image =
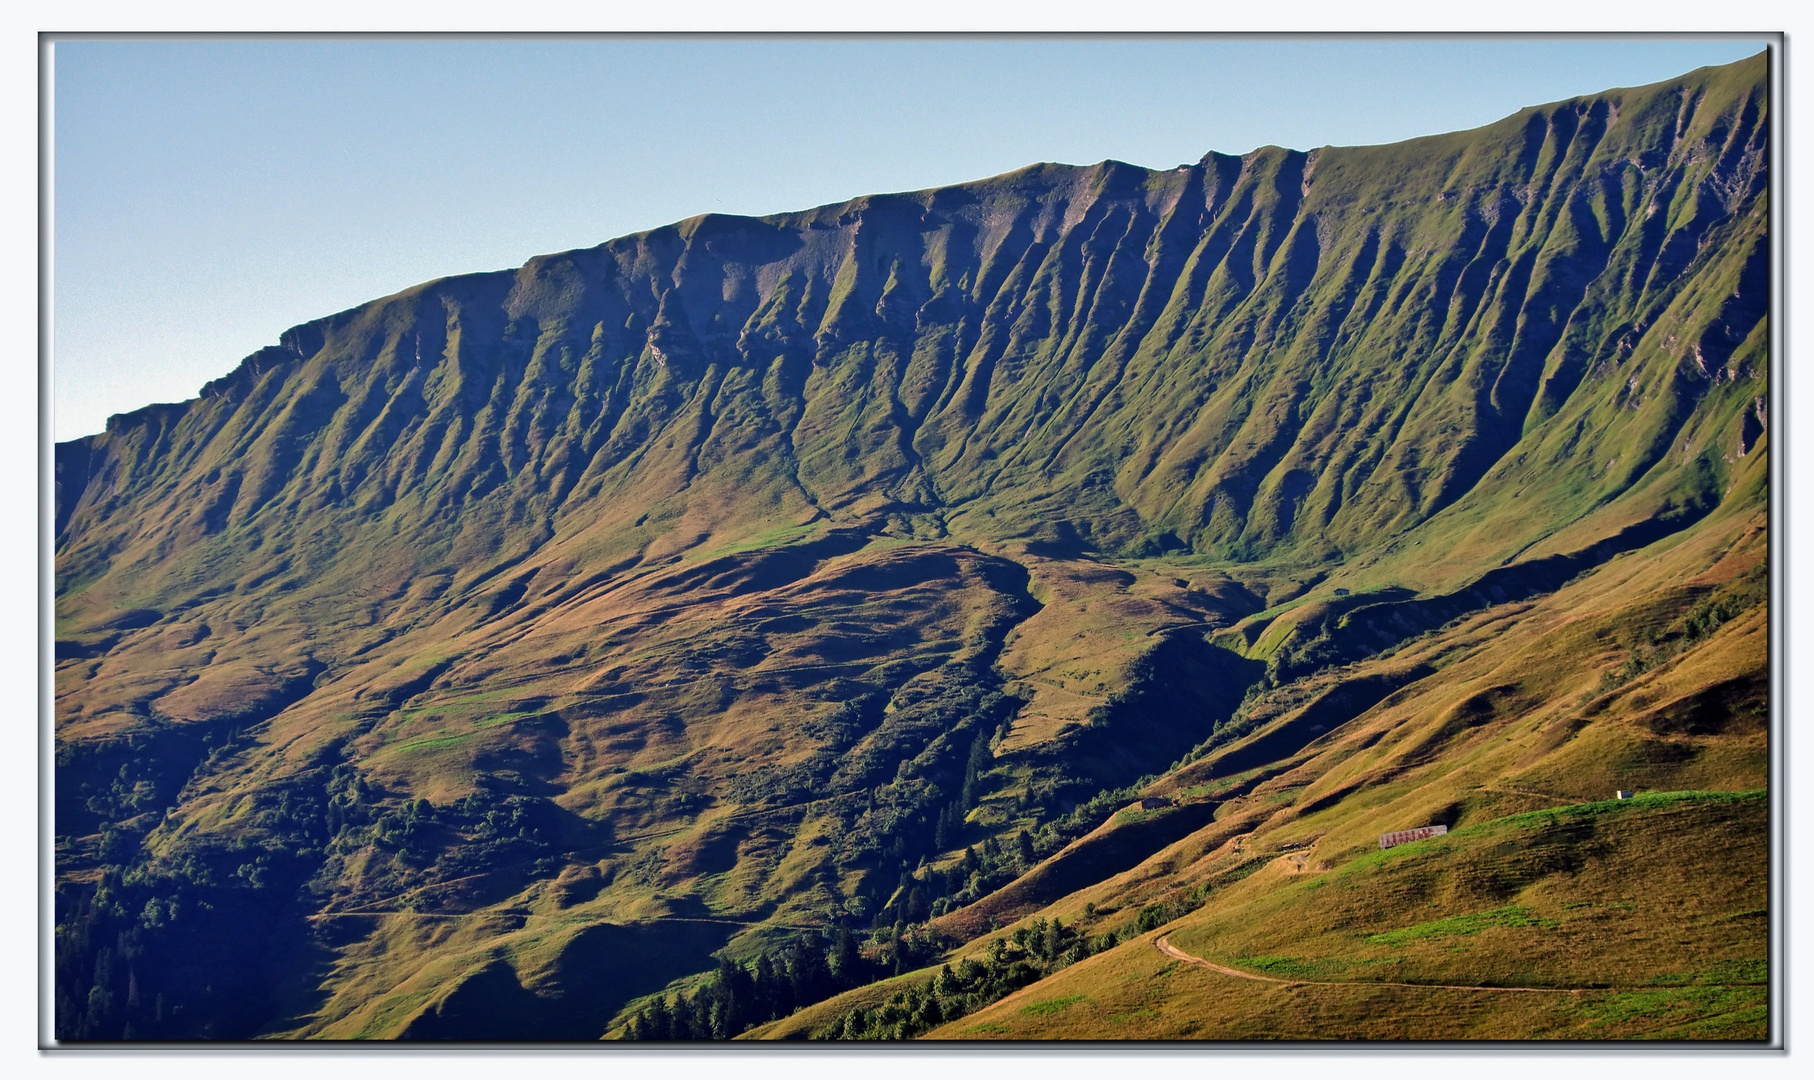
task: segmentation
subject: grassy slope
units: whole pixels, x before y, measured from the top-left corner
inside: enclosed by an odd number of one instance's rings
[[[1763,610],[1757,607],[1608,693],[1601,681],[1649,626],[1675,625],[1701,599],[1754,578],[1764,553],[1760,516],[1723,514],[1676,540],[1624,558],[1533,604],[1504,605],[1340,674],[1351,680],[1411,662],[1438,668],[1281,762],[1217,778],[1219,762],[1238,753],[1240,743],[1173,771],[1152,790],[1221,801],[1215,823],[1159,850],[1138,867],[1016,915],[1058,917],[1095,935],[1128,923],[1139,907],[1212,882],[1204,907],[935,1032],[934,1037],[1200,1037],[1762,1037],[1767,753],[1762,687],[1767,671]],[[1558,1003],[1546,997],[1379,987],[1270,986],[1178,965],[1152,949],[1160,935],[1191,954],[1263,975],[1323,982],[1398,982],[1606,989]],[[1446,837],[1378,852],[1378,833],[1439,820],[1456,829]],[[831,1001],[773,1031],[810,1033],[844,1008]],[[1620,785],[1641,791],[1633,802],[1601,802]]]
[[[994,683],[1025,700],[995,745],[995,773],[963,839],[1040,825],[1106,777],[1161,771],[1213,726],[1212,698],[1145,682],[1160,645],[1242,624],[1250,656],[1290,655],[1324,625],[1345,649],[1338,589],[1389,598],[1452,592],[1512,561],[1580,553],[1588,579],[1514,605],[1461,604],[1459,625],[1260,697],[1248,741],[1212,747],[1154,788],[1223,801],[1215,823],[1092,892],[1110,909],[1208,874],[1235,845],[1304,843],[1341,865],[1389,823],[1442,813],[1464,822],[1603,795],[1610,787],[1759,788],[1763,740],[1748,720],[1703,733],[1707,714],[1748,715],[1762,655],[1761,612],[1610,693],[1595,689],[1645,625],[1665,627],[1702,592],[1761,557],[1764,361],[1757,253],[1763,233],[1761,60],[1522,113],[1493,127],[1395,147],[1262,152],[1176,171],[1042,166],[981,183],[759,220],[704,218],[498,274],[436,282],[293,331],[193,402],[117,417],[106,435],[59,448],[59,854],[67,904],[85,903],[110,866],[178,875],[287,945],[244,984],[284,987],[186,1031],[378,1037],[564,1011],[564,976],[604,926],[644,927],[689,944],[542,1033],[587,1034],[633,996],[707,967],[712,948],[747,956],[790,927],[867,914],[894,889],[885,838],[922,827],[974,734],[994,726],[971,690]],[[1335,732],[1308,731],[1341,682],[1388,676],[1407,685]],[[1013,919],[1071,884],[1047,875],[975,909]],[[1617,559],[1606,537],[1704,515],[1696,527]],[[349,769],[360,778],[359,829],[337,833]],[[1191,658],[1184,682],[1253,677]],[[227,938],[187,907],[193,950]]]
[[[932,1034],[944,1038],[1444,1039],[1449,1038],[1763,1038],[1767,1030],[1764,948],[1764,797],[1757,794],[1655,796],[1624,804],[1586,804],[1506,818],[1317,873],[1261,872],[1196,915],[1072,967]],[[1161,936],[1188,953],[1286,982],[1254,982],[1182,964],[1152,947]],[[1517,993],[1455,989],[1448,986],[1526,987],[1563,993]]]
[[[1084,895],[1131,904],[1255,853],[1282,852],[1263,871],[1213,895],[1204,909],[1166,928],[1174,945],[1213,961],[1290,978],[1616,988],[1568,1004],[1449,991],[1263,987],[1188,968],[1163,975],[1197,988],[1157,993],[1154,982],[1123,985],[1115,980],[1157,977],[1171,968],[1143,937],[1118,949],[1126,960],[1093,959],[951,1028],[949,1034],[1021,1037],[1503,1037],[1509,1035],[1761,1038],[1764,1030],[1766,740],[1759,688],[1767,669],[1761,608],[1610,694],[1595,695],[1597,668],[1567,665],[1564,659],[1687,610],[1686,592],[1742,575],[1762,554],[1757,520],[1742,521],[1602,571],[1528,610],[1493,613],[1437,637],[1428,647],[1461,651],[1463,659],[1340,729],[1225,809],[1219,826],[1167,850],[1136,874],[1048,909],[1074,919]],[[1371,841],[1378,832],[1440,820],[1460,826],[1447,837],[1378,853]],[[1618,785],[1645,791],[1704,787],[1708,794],[1594,803]],[[1026,1013],[1022,1004],[1078,994],[1100,1007]],[[1719,721],[1695,730],[1682,721],[1693,703],[1720,702]],[[1166,782],[1187,786],[1207,771],[1200,766]],[[1162,999],[1158,1013],[1140,1018],[1141,1006]]]

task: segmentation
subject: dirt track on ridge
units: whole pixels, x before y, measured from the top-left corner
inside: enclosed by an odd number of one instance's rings
[[[1162,954],[1227,976],[1288,986],[1393,987],[1489,992],[1581,994],[1585,989],[1475,986],[1377,981],[1356,981],[1338,982],[1286,979],[1246,972],[1214,963],[1187,953],[1170,944],[1168,935],[1155,939],[1154,946]]]

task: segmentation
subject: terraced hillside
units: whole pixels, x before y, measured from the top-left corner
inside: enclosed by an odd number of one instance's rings
[[[1762,808],[1767,804],[1768,116],[1763,58],[1534,109],[1478,130],[1378,147],[1216,154],[1174,170],[1040,165],[980,182],[757,219],[708,216],[493,274],[442,279],[291,330],[189,402],[144,408],[57,449],[58,1038],[781,1036],[1762,1036]],[[1368,854],[1377,832],[1436,820],[1452,838]],[[1387,998],[1432,1021],[1385,1029],[1363,1019]],[[1690,794],[1601,806],[1614,787]],[[1555,994],[1405,988],[1514,984]]]

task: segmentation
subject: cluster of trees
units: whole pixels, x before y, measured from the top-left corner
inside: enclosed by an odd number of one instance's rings
[[[954,664],[960,671],[945,673],[915,694],[897,693],[892,709],[859,751],[854,752],[827,784],[830,791],[871,789],[869,798],[849,816],[839,859],[847,865],[879,860],[885,881],[901,870],[913,870],[922,859],[949,850],[962,840],[967,816],[988,792],[994,763],[992,744],[1003,735],[1017,701],[992,688],[983,688],[968,680],[994,680],[997,676]]]
[[[101,833],[104,838],[102,861],[113,865],[130,858],[141,836],[158,824],[184,784],[238,738],[238,731],[195,731],[191,726],[170,724],[144,718],[136,729],[115,740],[60,745],[57,749],[56,819],[59,836],[74,837]]]
[[[745,1031],[887,974],[887,963],[865,956],[851,930],[839,927],[827,943],[814,934],[802,938],[773,955],[763,954],[748,966],[722,958],[716,971],[694,992],[657,996],[630,1018],[622,1037],[631,1041],[729,1039]]]
[[[1132,936],[1156,929],[1203,906],[1209,890],[1207,885],[1200,885],[1191,890],[1178,892],[1163,900],[1147,904],[1140,909],[1132,926],[1126,930],[1124,936]],[[1245,872],[1250,874],[1261,865],[1262,860],[1254,860]]]
[[[481,789],[448,806],[437,807],[425,800],[387,800],[371,789],[351,764],[336,766],[326,784],[324,855],[314,886],[319,893],[342,887],[340,876],[348,856],[373,848],[390,856],[387,868],[369,872],[360,887],[381,894],[420,884],[469,876],[512,866],[531,866],[553,854],[551,810],[546,801]]]
[[[1725,622],[1768,601],[1768,568],[1761,564],[1715,595],[1699,600],[1682,619],[1683,634],[1689,643],[1696,643],[1708,637]]]
[[[924,864],[980,837],[966,818],[999,781],[992,747],[1005,734],[1019,700],[1002,693],[999,673],[972,656],[914,676],[892,693],[862,692],[856,684],[839,688],[848,697],[840,706],[807,722],[802,729],[824,741],[820,749],[804,761],[756,769],[729,782],[726,798],[742,806],[786,805],[835,796],[853,796],[835,804],[840,841],[832,858],[840,874],[861,868],[872,886],[852,909],[878,929],[931,918],[934,901],[962,891],[980,867],[985,891],[1011,877],[1011,865],[990,851],[974,851],[962,876],[929,877]]]
[[[297,832],[289,818],[306,813],[307,793],[286,788],[265,793],[245,814],[248,824],[260,829],[283,825],[282,843],[253,838],[251,828],[230,844],[191,845],[154,862],[146,857],[143,839],[163,821],[163,812],[193,775],[204,772],[237,742],[237,731],[197,731],[149,722],[118,744],[60,749],[57,817],[60,837],[81,836],[84,828],[98,832],[102,871],[97,879],[60,881],[55,896],[55,1030],[58,1040],[183,1037],[213,1034],[191,1019],[211,1009],[216,1017],[232,1017],[262,998],[257,967],[284,938],[272,927],[269,899],[282,887],[300,884],[302,860],[320,835]],[[201,971],[204,954],[218,958],[213,970]]]
[[[965,764],[962,781],[955,798],[937,816],[934,833],[934,847],[940,851],[950,850],[961,836],[968,813],[979,803],[983,790],[985,777],[993,765],[993,756],[988,731],[978,731],[973,738]]]
[[[1300,626],[1279,645],[1268,658],[1265,669],[1255,686],[1268,690],[1279,689],[1309,675],[1359,659],[1377,650],[1369,647],[1381,643],[1369,642],[1365,645],[1358,645],[1341,632],[1342,624],[1339,618],[1330,615],[1309,626]]]
[[[1207,885],[1143,906],[1132,922],[1104,935],[1090,936],[1054,920],[1035,919],[1006,937],[993,940],[983,958],[967,958],[955,967],[943,964],[937,976],[896,991],[886,1002],[874,1009],[859,1007],[846,1011],[815,1033],[813,1038],[836,1040],[882,1040],[911,1038],[973,1012],[1056,971],[1200,908],[1207,898]],[[1093,905],[1086,908],[1086,918],[1096,917]]]
[[[895,894],[875,913],[874,926],[915,924],[970,904],[1014,880],[1038,862],[1106,821],[1115,811],[1137,795],[1150,778],[1143,778],[1125,787],[1100,791],[1062,816],[1047,821],[1031,832],[1022,828],[1003,841],[993,836],[965,846],[961,858],[945,865],[926,865],[901,874]]]
[[[110,895],[95,903],[100,893],[118,894],[118,871],[108,870],[95,893],[70,895],[67,891],[59,891],[55,952],[56,974],[55,1029],[59,1040],[138,1037],[162,1027],[167,1006],[161,993],[154,998],[153,1025],[146,1025],[144,993],[136,970],[143,953],[142,933]],[[163,922],[166,913],[151,899],[153,916]],[[177,915],[181,905],[173,903],[170,917]]]
[[[922,867],[915,871],[901,870],[894,892],[873,913],[872,928],[894,926],[900,928],[924,922],[958,905],[957,896],[975,896],[979,888],[987,889],[988,882],[1013,871],[1014,860],[1005,857],[1004,848],[991,837],[984,840],[980,848],[974,845],[967,847],[962,861],[946,867]]]
[[[978,845],[967,845],[960,860],[944,866],[926,866],[911,874],[904,871],[894,895],[876,914],[877,927],[893,923],[898,927],[920,923],[972,902],[1013,880],[1033,865],[1039,858],[1029,834],[1023,828],[1005,843],[988,836]]]
[[[189,851],[161,866],[137,857],[125,866],[109,866],[93,885],[65,884],[56,893],[55,1028],[59,1040],[217,1037],[240,1030],[267,1006],[274,982],[268,966],[287,949],[303,947],[301,923],[285,917],[286,902],[307,876],[307,865],[291,853],[244,844]]]
[[[1056,920],[1035,919],[1029,924],[1016,928],[1012,935],[993,940],[982,958],[967,958],[957,965],[944,964],[936,976],[896,991],[889,999],[874,1008],[857,1007],[843,1012],[813,1034],[812,1038],[826,1040],[886,1040],[911,1038],[977,1010],[1060,969],[1116,945],[1134,931],[1091,938]]]
[[[189,843],[153,861],[140,842],[162,817],[154,814],[186,779],[127,763],[104,785],[91,779],[78,812],[132,815],[121,821],[100,818],[104,872],[93,883],[65,882],[56,892],[55,1031],[61,1040],[216,1037],[255,1028],[276,981],[270,974],[284,949],[305,947],[306,934],[292,902],[305,885],[321,893],[335,889],[345,856],[373,844],[408,863],[433,864],[433,877],[450,878],[494,868],[504,860],[532,858],[553,850],[544,835],[548,809],[535,800],[484,792],[449,807],[379,798],[349,764],[279,788],[258,792],[238,814],[243,826],[230,842]],[[206,767],[200,753],[183,757],[145,753],[142,762]],[[382,891],[387,879],[382,874],[362,884]]]
[[[1649,627],[1639,634],[1620,667],[1602,674],[1600,692],[1611,690],[1666,662],[1709,637],[1728,621],[1767,602],[1768,596],[1767,567],[1760,565],[1711,595],[1700,598],[1680,617],[1666,627]]]
[[[1002,693],[998,673],[969,659],[915,676],[886,700],[879,694],[852,694],[842,706],[812,720],[812,730],[827,740],[821,752],[802,762],[756,770],[731,782],[730,799],[742,805],[790,803],[837,794],[861,794],[838,805],[840,843],[833,859],[840,872],[861,867],[870,885],[849,910],[868,922],[875,936],[865,951],[879,963],[878,975],[891,974],[927,935],[913,930],[930,919],[980,899],[1103,822],[1138,791],[1145,778],[1060,808],[1053,788],[1031,811],[1043,823],[1007,836],[985,835],[967,817],[1002,780],[992,748],[1005,733],[1019,701]],[[1067,787],[1089,786],[1081,777],[1064,777]],[[630,867],[625,873],[656,871],[658,859],[646,867]],[[950,860],[948,854],[961,848],[961,858]]]
[[[844,991],[928,963],[944,945],[921,936],[879,931],[863,946],[847,928],[838,929],[825,950],[811,935],[772,957],[765,954],[747,966],[722,959],[716,972],[694,991],[656,997],[630,1018],[622,1037],[629,1040],[686,1040],[727,1039]],[[1063,967],[1115,945],[1138,931],[1131,927],[1093,939],[1055,920],[1038,919],[993,942],[985,956],[942,967],[938,976],[905,988],[875,1009],[856,1008],[842,1014],[812,1036],[818,1039],[905,1039],[988,1004]]]
[[[110,822],[122,820],[155,809],[161,809],[165,801],[159,797],[158,784],[148,775],[147,762],[130,760],[122,764],[106,789],[94,793],[84,800],[85,808],[102,820]]]

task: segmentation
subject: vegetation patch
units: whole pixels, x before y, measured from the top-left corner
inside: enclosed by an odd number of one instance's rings
[[[940,968],[936,975],[897,991],[877,1008],[858,1007],[845,1011],[813,1032],[812,1038],[840,1040],[908,1039],[967,1015],[1080,960],[1112,948],[1135,935],[1129,930],[1090,939],[1056,920],[1034,919],[1006,936],[993,938],[986,952]],[[1031,1009],[1033,1016],[1059,1012],[1085,997],[1078,994],[1039,1004],[1054,1007]]]
[[[1534,916],[1525,908],[1514,905],[1487,911],[1435,920],[1388,932],[1371,935],[1365,940],[1371,945],[1400,945],[1414,941],[1441,937],[1474,935],[1489,928],[1545,928],[1552,929],[1561,925],[1559,921]]]
[[[1510,815],[1452,831],[1449,836],[1456,837],[1510,828],[1527,829],[1542,828],[1582,818],[1683,805],[1722,803],[1768,802],[1768,792],[1765,788],[1743,791],[1703,791],[1643,792],[1624,800],[1614,799],[1580,803]]]
[[[1610,1028],[1623,1029],[1612,1033],[1624,1038],[1671,1037],[1670,1030],[1678,1025],[1700,1021],[1756,1006],[1765,991],[1762,987],[1689,986],[1680,988],[1620,991],[1582,1003],[1581,1014],[1589,1030]]]
[[[936,1030],[1217,1037],[1725,1037],[1760,1022],[1769,832],[1763,791],[1768,762],[1769,112],[1767,56],[1530,111],[1490,127],[1388,146],[1216,155],[1177,170],[1039,165],[1002,178],[766,218],[705,217],[503,273],[446,278],[292,330],[192,401],[140,410],[57,448],[55,1036],[71,1040],[382,1036],[914,1038]],[[1421,986],[1332,991],[1223,978],[1154,953],[1156,933],[1283,980],[1350,979],[1374,962]],[[1607,998],[1592,1028],[1567,994],[1463,995],[1440,987],[1493,984]],[[1373,852],[1379,832],[1440,821],[1449,836]],[[1179,800],[1167,810],[1116,813],[1146,794]]]
[[[477,732],[463,732],[465,733],[425,735],[412,738],[396,744],[390,748],[393,753],[404,754],[451,748],[471,741],[476,736]]]
[[[1075,994],[1055,999],[1025,1005],[1020,1010],[1024,1013],[1043,1016],[1059,1013],[1078,1003],[1088,1001],[1088,996],[1083,994]]]
[[[1346,972],[1352,966],[1345,961],[1332,958],[1309,958],[1290,956],[1237,957],[1235,963],[1246,969],[1276,977],[1307,980],[1332,978]]]
[[[1649,986],[1684,986],[1688,985],[1711,986],[1768,985],[1768,961],[1762,958],[1739,958],[1726,961],[1698,971],[1661,975],[1646,981]]]

